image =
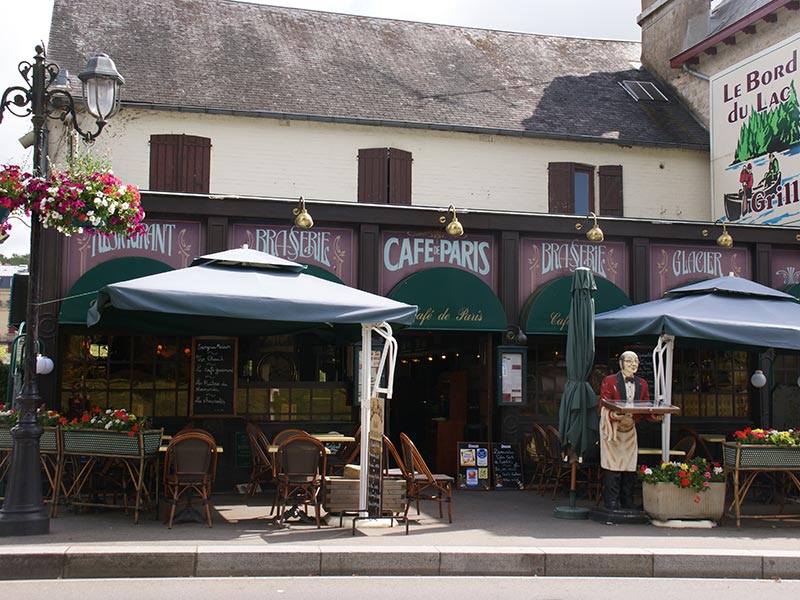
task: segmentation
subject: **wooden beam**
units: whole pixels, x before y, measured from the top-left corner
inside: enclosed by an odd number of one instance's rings
[[[715,46],[709,46],[704,52],[709,55],[715,55],[717,54],[717,50]]]
[[[749,34],[755,34],[757,30],[755,25],[749,25],[744,28],[743,29],[744,33]]]
[[[776,13],[772,13],[764,16],[763,20],[769,23],[773,23],[777,22],[778,18]]]
[[[731,36],[724,39],[723,42],[727,45],[731,46],[736,45],[736,40],[735,36]]]

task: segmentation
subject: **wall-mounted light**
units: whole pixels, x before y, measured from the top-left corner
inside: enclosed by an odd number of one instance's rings
[[[452,217],[450,222],[446,225],[445,229],[448,234],[454,237],[460,237],[464,235],[464,230],[463,225],[458,221],[456,210],[454,206],[450,205],[447,210],[448,212],[452,212]],[[444,216],[439,216],[439,223],[445,223],[448,219]]]
[[[37,354],[36,359],[36,373],[42,375],[46,375],[52,372],[54,368],[54,361],[50,358],[41,354]]]
[[[306,210],[304,198],[301,196],[299,200],[299,207],[294,208],[292,212],[295,216],[294,222],[297,227],[305,229],[313,228],[314,222],[310,214]]]
[[[588,240],[594,243],[601,243],[604,239],[604,234],[598,225],[597,221],[597,217],[594,212],[590,212],[586,218],[589,219],[593,219],[593,226],[585,233]],[[575,224],[575,228],[578,232],[583,228],[583,224],[579,222]]]
[[[721,234],[717,237],[716,242],[718,246],[725,248],[731,248],[733,245],[733,239],[731,235],[727,232],[726,223],[719,218],[715,223],[716,224],[722,222],[723,230]]]
[[[752,385],[756,388],[761,388],[765,386],[767,382],[767,378],[761,369],[755,370],[750,379]]]

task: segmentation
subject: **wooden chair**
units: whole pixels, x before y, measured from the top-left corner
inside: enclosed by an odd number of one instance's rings
[[[271,445],[267,437],[256,423],[247,423],[246,428],[246,432],[251,450],[252,460],[252,467],[250,477],[248,484],[247,497],[254,496],[258,484],[268,482],[273,478],[274,468],[269,456],[269,446]]]
[[[384,476],[393,477],[400,477],[408,481],[409,477],[409,473],[404,462],[395,446],[387,436],[383,434],[384,460]],[[389,467],[390,459],[394,461],[395,467],[393,468]]]
[[[681,438],[672,446],[671,450],[680,450],[685,452],[685,456],[681,457],[679,456],[675,457],[675,462],[680,462],[692,459],[694,457],[696,449],[696,440],[694,436],[690,435],[686,435]]]
[[[452,524],[452,489],[454,478],[448,475],[432,473],[414,444],[406,434],[401,433],[400,437],[402,452],[402,461],[408,472],[408,491],[406,505],[403,517],[406,525],[406,535],[409,530],[409,523],[407,515],[412,499],[416,504],[417,514],[420,514],[420,500],[437,500],[441,519],[443,515],[443,502],[447,502],[448,522]]]
[[[284,440],[279,446],[277,456],[278,473],[276,478],[277,486],[278,522],[283,523],[287,517],[304,517],[299,511],[300,504],[304,508],[306,518],[308,505],[314,505],[317,528],[320,528],[320,509],[322,498],[322,489],[326,465],[326,450],[324,445],[314,438],[304,433]],[[290,502],[293,506],[287,516],[286,507]]]
[[[337,452],[327,457],[327,465],[328,475],[341,475],[344,469],[345,465],[358,462],[361,446],[360,425],[352,435],[356,439],[352,442],[343,443]]]
[[[560,483],[565,480],[569,484],[571,473],[571,468],[570,463],[563,460],[561,441],[557,429],[552,425],[548,425],[544,427],[547,444],[547,478],[545,485],[553,484],[552,499],[556,497]]]
[[[712,453],[705,441],[695,429],[683,425],[680,429],[680,434],[692,436],[695,440],[696,447],[695,448],[695,455],[701,456],[710,462],[718,462],[719,459]]]
[[[535,488],[541,492],[544,480],[547,473],[548,463],[548,454],[546,437],[546,433],[543,427],[536,423],[531,424],[531,437],[534,447],[537,456],[534,469],[527,487],[529,489]]]
[[[299,429],[284,429],[275,434],[273,441],[273,445],[279,446],[283,441],[292,437],[301,435],[308,436],[308,434],[306,431]]]
[[[164,464],[164,480],[165,500],[170,506],[168,521],[168,528],[172,528],[177,505],[182,501],[186,503],[183,510],[192,511],[191,502],[193,496],[197,496],[204,505],[206,522],[211,527],[210,497],[212,485],[215,478],[217,462],[217,444],[212,435],[202,430],[194,429],[174,435],[167,448]]]

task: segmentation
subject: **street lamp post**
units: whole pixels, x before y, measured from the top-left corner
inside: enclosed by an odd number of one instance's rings
[[[31,210],[31,225],[29,276],[24,358],[25,362],[23,386],[16,402],[19,407],[19,423],[12,429],[13,447],[4,503],[0,513],[0,536],[35,535],[49,533],[49,517],[43,503],[41,486],[39,441],[43,431],[37,420],[36,411],[41,402],[36,373],[40,294],[41,253],[40,246],[41,226],[37,210]],[[6,110],[17,116],[24,117],[31,116],[34,136],[33,173],[35,177],[47,176],[42,167],[42,159],[47,156],[47,142],[44,134],[46,118],[56,118],[71,125],[87,142],[93,141],[100,134],[108,119],[118,111],[120,103],[119,88],[124,82],[111,59],[103,54],[91,58],[79,76],[83,86],[83,95],[87,109],[95,119],[96,128],[94,132],[82,131],[77,121],[74,99],[67,89],[54,85],[61,69],[55,64],[47,64],[44,46],[37,45],[33,63],[23,62],[19,64],[19,71],[27,86],[8,87],[3,94],[0,109],[0,123]]]

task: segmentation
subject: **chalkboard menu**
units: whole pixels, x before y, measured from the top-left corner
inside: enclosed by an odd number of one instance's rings
[[[490,474],[489,445],[485,443],[457,442],[458,460],[457,489],[476,490],[490,490]]]
[[[492,443],[492,462],[493,484],[494,489],[501,490],[524,489],[524,480],[522,470],[522,464],[519,444],[512,444]]]
[[[237,366],[238,337],[195,337],[193,341],[192,387],[191,414],[197,416],[231,416],[235,415],[235,400],[237,381]]]
[[[382,463],[384,419],[384,403],[382,398],[373,396],[370,400],[370,414],[367,477],[367,508],[369,516],[373,518],[381,517],[382,509],[381,505],[382,489]]]

